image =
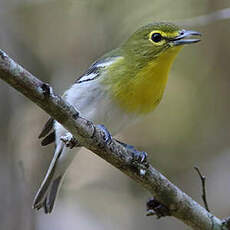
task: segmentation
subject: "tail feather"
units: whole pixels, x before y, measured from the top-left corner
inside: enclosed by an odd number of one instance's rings
[[[60,143],[57,147],[55,153],[48,170],[46,175],[36,195],[35,196],[33,204],[33,208],[39,210],[40,208],[44,206],[44,202],[49,191],[49,189],[53,182],[56,178],[54,178],[57,161],[63,149],[63,143]]]
[[[35,196],[33,204],[33,208],[39,210],[40,208],[44,208],[45,213],[51,213],[54,207],[54,204],[61,186],[67,169],[75,156],[77,152],[78,151],[70,152],[69,151],[70,149],[66,147],[62,141],[59,141],[56,148],[53,159],[52,160],[46,175],[36,195]],[[79,147],[78,150],[80,149]]]
[[[60,176],[52,182],[52,184],[48,194],[46,197],[45,201],[44,202],[44,209],[45,213],[51,213],[54,207],[54,204],[56,200],[58,194],[63,181],[64,175],[63,175],[61,176]]]
[[[40,133],[38,138],[40,139],[40,138],[44,137],[49,134],[49,132],[53,129],[54,123],[54,119],[53,118],[49,118],[49,119],[44,126],[41,132],[42,133]]]
[[[33,203],[33,208],[39,210],[40,208],[44,208],[45,213],[51,213],[54,207],[54,204],[62,183],[66,171],[73,159],[77,152],[78,151],[70,152],[69,153],[70,149],[64,143],[60,138],[68,135],[68,131],[60,124],[56,122],[51,118],[50,118],[43,129],[38,138],[44,138],[42,141],[42,145],[46,145],[55,141],[56,143],[56,147],[54,155],[48,170],[44,179],[38,191],[35,196]],[[50,131],[54,129],[54,133]],[[68,136],[72,136],[71,134]]]
[[[48,145],[54,142],[55,140],[55,132],[54,131],[47,136],[41,141],[41,145],[44,146]]]

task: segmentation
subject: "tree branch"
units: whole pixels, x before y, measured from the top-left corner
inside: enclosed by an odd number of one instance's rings
[[[179,219],[192,228],[198,230],[228,230],[227,223],[219,219],[208,212],[191,198],[184,193],[159,172],[150,165],[146,164],[134,165],[132,161],[132,156],[128,149],[127,149],[114,139],[112,139],[109,143],[105,141],[105,133],[91,122],[79,116],[79,114],[74,108],[53,92],[52,88],[47,84],[41,81],[15,62],[2,51],[0,49],[0,78],[27,97],[60,123],[76,137],[80,144],[84,146],[117,168],[137,182],[144,188],[150,192],[159,202],[169,209],[171,215]]]
[[[198,167],[195,166],[194,168],[198,174],[201,180],[202,186],[202,199],[204,203],[205,208],[209,213],[210,211],[207,200],[206,189],[206,177],[202,175]]]
[[[206,26],[212,23],[223,20],[229,20],[230,18],[230,8],[227,8],[219,10],[206,14],[206,15],[197,16],[192,18],[187,19],[183,19],[185,20],[179,22],[179,24],[185,25],[190,27],[199,26]]]

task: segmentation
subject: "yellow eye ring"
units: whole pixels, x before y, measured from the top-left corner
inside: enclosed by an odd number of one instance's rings
[[[160,33],[153,33],[151,37],[151,40],[155,42],[156,43],[160,42],[163,38],[162,37]]]
[[[149,34],[149,40],[156,45],[163,45],[165,42],[165,38],[164,40],[165,35],[166,34],[161,31],[157,30],[153,31]]]

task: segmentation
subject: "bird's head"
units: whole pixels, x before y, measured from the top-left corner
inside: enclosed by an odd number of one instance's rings
[[[173,24],[169,23],[154,23],[142,27],[129,37],[129,39],[117,50],[120,56],[114,64],[109,67],[109,76],[103,81],[109,87],[111,94],[117,101],[119,105],[127,112],[134,112],[137,114],[145,114],[151,112],[159,103],[163,95],[167,80],[170,68],[176,55],[183,45],[195,43],[199,41],[199,39],[190,37],[194,36],[201,36],[197,31],[184,30]]]
[[[124,50],[132,57],[139,59],[149,60],[151,60],[162,55],[162,54],[177,53],[183,45],[195,43],[201,40],[196,38],[191,38],[191,36],[198,36],[202,35],[198,32],[189,30],[185,30],[174,24],[170,23],[152,23],[154,24],[149,24],[140,28],[133,34],[130,37],[123,45]]]

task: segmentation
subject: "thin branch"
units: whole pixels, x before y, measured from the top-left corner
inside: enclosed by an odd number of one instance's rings
[[[206,191],[206,177],[202,175],[198,167],[195,166],[194,168],[197,172],[201,180],[202,184],[202,199],[204,203],[205,207],[208,212],[210,212],[210,210],[208,206]]]
[[[181,24],[185,26],[191,26],[189,27],[200,26],[205,26],[215,22],[223,20],[227,20],[230,19],[230,8],[226,8],[224,9],[218,10],[214,12],[212,12],[208,14],[195,17],[183,20],[178,23]]]
[[[100,129],[91,122],[79,116],[79,114],[74,108],[53,92],[52,88],[38,79],[10,58],[2,51],[0,49],[0,78],[6,82],[27,97],[60,123],[76,137],[80,144],[84,146],[117,168],[137,182],[154,196],[156,200],[161,203],[170,210],[171,215],[179,219],[189,226],[196,230],[210,230],[214,226],[213,230],[228,230],[223,225],[221,220],[211,214],[173,184],[164,176],[150,165],[141,164],[137,167],[132,164],[132,156],[128,149],[123,146],[113,139],[108,143],[105,139],[105,136],[101,129]]]

